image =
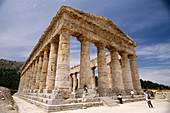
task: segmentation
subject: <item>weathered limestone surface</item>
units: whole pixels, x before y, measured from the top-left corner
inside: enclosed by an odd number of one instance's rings
[[[36,89],[39,89],[40,81],[41,74],[42,64],[43,60],[42,62],[43,59],[42,56],[39,56],[39,62],[37,71],[36,82]]]
[[[69,84],[71,83],[69,83],[70,67],[70,37],[69,33],[65,32],[62,32],[60,35],[59,44],[58,54],[57,65],[57,69],[55,81],[55,89],[69,89]]]
[[[130,93],[131,90],[134,90],[133,87],[132,79],[130,71],[129,63],[128,58],[128,54],[126,53],[122,53],[121,55],[122,69],[122,73],[124,85],[124,90],[128,93]]]
[[[136,90],[137,94],[143,94],[143,89],[142,91],[140,80],[137,66],[136,59],[137,56],[130,56],[130,65],[132,78],[133,84],[134,89]]]
[[[110,50],[111,56],[111,65],[110,63],[112,77],[113,87],[112,85],[113,89],[113,92],[119,93],[123,91],[123,87],[121,73],[121,68],[118,56],[119,55],[117,51],[113,50]]]
[[[85,84],[86,85],[88,85],[86,86],[90,89],[92,88],[91,83],[91,81],[90,81],[92,78],[91,72],[90,61],[90,55],[89,44],[88,40],[85,39],[85,37],[81,37],[77,39],[81,42],[81,50],[80,65],[80,89],[83,89]]]
[[[58,46],[57,43],[52,41],[50,47],[50,52],[49,56],[48,69],[47,75],[46,88],[46,92],[50,92],[54,89],[55,79],[56,69],[57,55],[57,50]]]
[[[73,85],[73,92],[76,93],[76,89],[77,81],[77,73],[74,73],[74,75],[73,82],[74,80]]]
[[[40,88],[38,89],[42,90],[46,88],[46,80],[48,68],[48,59],[49,61],[48,54],[48,50],[46,47],[46,51],[45,49],[44,54],[43,61],[41,74],[40,81]]]
[[[135,48],[137,45],[133,40],[116,26],[113,22],[108,19],[104,17],[74,9],[66,6],[62,6],[38,42],[24,65],[21,70],[21,77],[18,94],[26,97],[32,99],[37,99],[41,102],[52,105],[65,104],[65,99],[72,98],[82,97],[86,98],[100,96],[112,96],[119,93],[124,93],[129,94],[131,90],[135,91],[139,94],[143,93],[141,87],[139,75],[135,57],[136,53]],[[70,68],[70,36],[73,36],[77,38],[77,40],[81,42],[81,47],[80,64]],[[97,58],[95,58],[90,61],[90,52],[89,43],[93,43],[97,49]],[[95,86],[95,72],[96,66],[98,69],[98,87]],[[88,89],[88,95],[84,90],[84,85],[87,85]],[[105,48],[109,50],[109,53],[106,54]],[[130,68],[129,63],[128,58],[130,58]],[[77,77],[79,82],[77,84]],[[78,84],[78,90],[76,89]]]
[[[108,74],[108,70],[106,60],[106,58],[105,45],[101,43],[97,43],[99,44],[96,44],[97,48],[97,52],[98,64],[98,92],[101,93],[106,93],[110,91],[109,89],[109,85],[108,80],[109,82]]]
[[[97,67],[94,67],[91,69],[92,73],[92,80],[91,78],[92,85],[92,89],[95,90],[96,89],[95,82],[95,68]]]

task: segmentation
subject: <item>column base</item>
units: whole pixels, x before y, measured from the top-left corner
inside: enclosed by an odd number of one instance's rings
[[[98,92],[92,89],[88,89],[86,94],[86,90],[85,92],[84,89],[78,89],[77,92],[76,96],[79,97],[83,98],[81,97],[85,98],[86,97],[97,97],[100,96],[96,93]]]
[[[52,93],[52,90],[50,89],[45,89],[44,88],[43,93]]]
[[[124,90],[126,95],[131,95],[131,91],[133,91],[135,95],[136,94],[137,94],[135,89],[126,89]]]
[[[34,92],[32,93],[37,93],[38,91],[38,89],[36,89],[32,91]]]
[[[58,90],[53,90],[52,92],[51,99],[65,99],[72,98],[72,95],[70,90],[68,89],[56,89]]]
[[[43,93],[45,91],[43,89],[39,89],[38,92],[39,93]]]
[[[138,95],[143,95],[144,93],[143,89],[136,89],[137,96]]]
[[[121,94],[125,94],[125,91],[122,89],[113,89],[112,92],[118,94],[116,95]]]
[[[115,95],[117,94],[113,93],[112,89],[98,89],[99,96],[117,96]]]

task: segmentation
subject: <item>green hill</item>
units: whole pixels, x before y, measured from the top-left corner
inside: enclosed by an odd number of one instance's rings
[[[12,91],[16,91],[18,88],[18,86],[20,78],[20,70],[24,63],[25,62],[19,62],[6,60],[4,59],[0,59],[0,86],[6,87],[12,90]]]
[[[25,62],[19,62],[13,61],[2,59],[0,59],[0,69],[13,69],[18,70],[22,67]]]

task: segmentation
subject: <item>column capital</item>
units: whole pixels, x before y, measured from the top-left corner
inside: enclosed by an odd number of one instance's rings
[[[52,38],[50,41],[51,45],[53,42],[55,44],[59,41],[56,39]]]
[[[122,57],[127,56],[128,58],[129,53],[125,52],[121,52],[120,54]]]
[[[111,52],[116,51],[114,52],[118,52],[121,51],[117,48],[108,48],[108,51]]]
[[[68,30],[64,29],[63,29],[59,31],[59,35],[64,35],[65,34],[70,35],[70,32]]]
[[[86,37],[82,35],[78,37],[77,40],[78,41],[82,42],[83,41],[88,41],[87,37]]]
[[[94,46],[99,47],[107,47],[105,46],[107,45],[102,42],[98,42],[94,43]]]
[[[139,57],[136,55],[129,55],[128,57],[129,59],[133,59]]]
[[[50,49],[51,48],[47,45],[42,49],[45,51],[49,51]]]

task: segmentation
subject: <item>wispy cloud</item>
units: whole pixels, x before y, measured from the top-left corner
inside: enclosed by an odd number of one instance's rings
[[[154,66],[150,66],[152,67],[147,67],[139,68],[139,73],[141,78],[145,80],[148,80],[162,84],[169,85],[170,87],[170,81],[169,83],[170,79],[170,67],[166,67]]]
[[[170,48],[170,43],[162,43],[158,44],[149,46],[146,46],[142,47],[142,46],[139,48],[137,48],[137,55],[141,56],[145,56],[142,58],[147,59],[152,59],[165,60],[170,59],[170,50],[169,46]]]

